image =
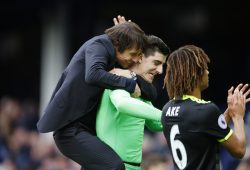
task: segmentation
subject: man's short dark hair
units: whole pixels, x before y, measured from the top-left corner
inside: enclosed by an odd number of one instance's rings
[[[147,44],[144,49],[144,53],[143,51],[145,57],[147,57],[151,55],[154,55],[155,51],[156,52],[162,53],[164,56],[168,56],[170,54],[170,50],[168,46],[163,42],[163,40],[158,37],[153,35],[149,35],[148,37],[147,35]]]
[[[119,24],[105,30],[105,33],[110,37],[113,44],[117,49],[118,51],[122,53],[123,52],[127,49],[131,49],[134,48],[138,50],[142,50],[142,52],[147,41],[146,36],[143,30],[136,24],[132,22],[124,22],[126,23]]]

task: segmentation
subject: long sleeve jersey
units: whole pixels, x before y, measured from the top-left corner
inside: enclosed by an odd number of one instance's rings
[[[116,152],[122,159],[125,162],[126,169],[140,169],[139,167],[133,166],[126,164],[126,162],[131,163],[141,163],[142,155],[142,147],[144,135],[144,128],[145,124],[150,130],[155,131],[162,131],[161,118],[161,110],[153,107],[151,103],[140,98],[132,98],[128,92],[124,90],[108,90],[106,89],[103,94],[100,106],[97,113],[96,128],[97,135],[100,139],[113,148]]]

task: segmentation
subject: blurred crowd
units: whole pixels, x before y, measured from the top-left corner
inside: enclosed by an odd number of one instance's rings
[[[0,170],[77,170],[81,168],[78,165],[67,159],[59,154],[54,144],[51,140],[47,140],[44,136],[39,135],[36,129],[36,124],[38,120],[39,116],[38,111],[38,105],[33,101],[29,101],[29,100],[21,102],[15,99],[7,97],[3,97],[0,101]]]
[[[20,101],[10,97],[2,97],[0,100],[0,170],[79,170],[80,166],[72,161],[62,156],[51,139],[53,134],[45,135],[41,135],[37,132],[36,125],[39,118],[38,109],[38,105],[35,101],[31,100]],[[162,133],[151,133],[146,128],[143,149],[143,155],[142,170],[173,170],[173,162],[164,137]],[[226,153],[221,152],[222,162],[222,167],[225,163],[224,170],[228,170],[233,167],[238,170],[250,170],[250,150],[248,145],[247,153],[241,161],[233,159],[227,158]],[[250,142],[250,115],[246,120],[246,131],[248,138],[248,142]],[[230,165],[230,167],[225,167],[226,165]]]

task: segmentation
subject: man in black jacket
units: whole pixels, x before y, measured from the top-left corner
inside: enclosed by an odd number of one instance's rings
[[[103,170],[107,169],[111,170],[124,169],[124,165],[119,157],[111,148],[99,140],[96,136],[95,126],[97,107],[104,89],[124,89],[131,93],[136,97],[140,96],[140,89],[134,79],[126,78],[108,72],[117,66],[124,69],[131,67],[141,59],[142,52],[146,42],[146,38],[144,33],[139,26],[132,22],[126,22],[107,29],[103,35],[97,36],[85,42],[73,57],[71,61],[63,73],[42,116],[37,125],[39,132],[44,133],[54,131],[54,136],[60,134],[60,138],[54,138],[59,150],[66,156],[80,164],[83,169],[99,169]],[[62,142],[68,142],[69,147],[59,147]],[[93,149],[89,152],[89,148]]]

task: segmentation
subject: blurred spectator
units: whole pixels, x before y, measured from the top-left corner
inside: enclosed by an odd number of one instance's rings
[[[57,150],[54,143],[46,141],[43,137],[39,135],[36,128],[36,124],[38,119],[38,109],[37,105],[34,101],[30,100],[26,100],[22,103],[15,99],[8,97],[3,97],[0,101],[0,170],[79,170],[80,166],[77,164],[62,156]]]
[[[0,170],[17,170],[17,169],[14,163],[10,160],[8,160],[4,161],[1,165],[0,163]]]
[[[63,158],[65,157],[60,156],[56,156],[52,158],[48,158],[43,161],[40,168],[38,169],[41,170],[79,170],[81,168],[80,165],[78,165],[70,160],[68,159]]]
[[[12,134],[14,130],[16,123],[17,120],[21,113],[21,109],[19,104],[18,101],[8,97],[5,97],[0,100],[0,164],[4,162],[5,160],[10,158],[11,155],[9,150],[8,143],[10,142]],[[7,163],[5,162],[6,167],[8,165],[9,165],[8,161]]]
[[[17,122],[18,117],[20,117],[21,111],[20,105],[18,101],[14,99],[7,97],[5,97],[0,100],[0,138],[7,140],[8,140],[15,126],[16,120]]]
[[[169,164],[170,164],[168,158],[160,154],[154,153],[149,154],[144,156],[143,157],[142,165],[141,166],[142,170],[170,170],[170,168]]]
[[[238,166],[236,170],[250,170],[250,156],[248,156],[248,157],[243,159]]]
[[[164,136],[162,132],[154,133],[152,133],[146,129],[144,135],[145,133],[144,137],[143,150],[143,155],[147,155],[148,153],[152,153],[152,152],[161,154],[162,155],[169,155],[171,158],[171,154]]]
[[[22,102],[22,112],[21,116],[18,121],[18,125],[23,127],[29,131],[37,131],[37,129],[36,124],[39,118],[38,109],[37,103],[31,100],[24,100],[26,101]]]
[[[143,151],[142,164],[142,170],[172,170],[173,168],[173,162],[172,157],[170,151],[168,147],[165,139],[163,133],[160,132],[156,133],[152,133],[146,129],[144,135]]]

